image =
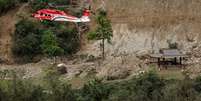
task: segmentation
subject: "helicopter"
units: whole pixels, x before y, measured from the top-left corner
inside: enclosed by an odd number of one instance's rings
[[[70,22],[74,22],[76,23],[81,22],[85,22],[83,23],[87,22],[90,22],[90,17],[89,19],[90,13],[90,11],[86,9],[83,11],[82,17],[78,18],[80,17],[76,17],[66,13],[64,11],[53,9],[41,9],[40,11],[39,9],[36,13],[32,14],[33,17],[41,21],[46,20],[51,21],[55,21],[66,22],[64,21]]]

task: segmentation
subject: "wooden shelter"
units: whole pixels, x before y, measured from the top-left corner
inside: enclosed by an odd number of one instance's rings
[[[158,63],[159,67],[162,65],[178,65],[182,66],[183,64],[183,60],[187,58],[187,57],[186,55],[181,53],[178,49],[161,49],[159,53],[157,54],[150,54],[150,56],[153,60],[157,60],[157,65]]]

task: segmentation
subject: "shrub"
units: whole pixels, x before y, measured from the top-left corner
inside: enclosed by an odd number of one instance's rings
[[[22,61],[25,62],[31,62],[34,58],[35,56],[40,55],[46,55],[51,57],[53,56],[64,55],[62,54],[70,55],[75,53],[79,50],[80,44],[79,38],[77,32],[78,31],[74,28],[69,28],[67,31],[66,28],[68,25],[68,24],[64,26],[65,25],[58,25],[58,23],[48,22],[44,22],[44,24],[37,23],[26,19],[23,19],[16,24],[16,28],[15,32],[13,36],[13,44],[12,51],[14,55],[14,56],[22,58],[17,61],[18,62]]]
[[[47,2],[46,2],[43,0],[32,0],[30,3],[30,5],[32,9],[33,13],[34,12],[41,9],[46,8],[48,7]]]
[[[14,55],[17,56],[24,57],[28,57],[25,59],[32,60],[33,57],[41,52],[41,49],[39,45],[40,45],[41,41],[41,34],[40,36],[41,31],[38,26],[39,26],[38,24],[28,20],[26,20],[25,19],[20,21],[16,24],[16,29],[14,34],[13,37],[13,45],[12,50]]]
[[[188,79],[183,79],[185,80],[177,81],[168,85],[164,91],[164,96],[163,100],[166,101],[196,101],[197,97],[199,97],[198,91],[197,93],[193,88],[193,84],[192,80]]]
[[[54,33],[49,30],[48,30],[44,32],[42,36],[42,42],[41,46],[43,53],[49,56],[55,56],[60,55],[64,53],[64,50],[63,49],[59,47],[56,39],[56,36],[53,34]]]
[[[71,54],[76,53],[80,48],[80,42],[79,37],[77,33],[77,31],[74,27],[73,29],[69,29],[65,30],[67,29],[63,30],[59,30],[58,32],[54,32],[56,33],[59,45],[63,50],[64,48],[64,53],[68,55]]]
[[[28,0],[0,0],[0,14],[4,13],[17,6],[19,3],[28,2]]]
[[[123,101],[121,100],[128,101],[163,101],[160,99],[163,99],[163,95],[164,93],[162,92],[164,87],[165,87],[165,83],[163,79],[160,78],[157,74],[153,72],[149,72],[144,74],[139,77],[134,78],[130,80],[118,83],[113,84],[111,85],[113,88],[110,94],[109,101]]]
[[[60,73],[53,67],[49,67],[46,71],[44,79],[46,91],[50,92],[48,94],[47,92],[47,97],[46,101],[77,101],[76,99],[75,92],[72,90],[71,85],[67,84],[68,83],[63,83],[63,82],[59,80]]]
[[[29,80],[23,80],[18,77],[18,76],[19,75],[14,72],[12,72],[12,76],[9,77],[13,78],[9,80],[1,79],[0,86],[0,101],[44,101],[44,99],[45,95],[42,93],[43,89],[41,86],[34,85],[32,84],[33,82]]]
[[[16,6],[16,0],[0,0],[0,14],[3,13]]]
[[[201,92],[201,76],[200,76],[196,78],[193,86],[194,88],[197,92]]]
[[[154,99],[154,101],[160,101],[161,98],[159,98],[163,95],[162,92],[162,88],[165,87],[165,84],[163,80],[161,79],[160,78],[157,74],[153,72],[150,72],[137,79],[136,84],[136,88],[133,88],[137,90],[136,91],[137,95],[145,95],[143,96],[138,97],[136,98],[140,100],[137,101],[143,101],[143,99]],[[158,99],[160,100],[157,100]]]
[[[31,5],[32,9],[34,12],[38,10],[48,8],[49,6],[49,4],[54,6],[55,5],[69,5],[70,3],[70,1],[68,0],[32,0]],[[61,8],[56,8],[59,9]]]
[[[168,46],[170,49],[178,49],[178,43],[176,42],[171,42],[171,40],[167,40]]]
[[[101,80],[96,79],[91,81],[87,84],[85,85],[84,86],[81,92],[83,98],[81,99],[84,101],[103,101],[107,99],[108,99],[110,92],[110,88],[106,85],[104,83],[103,84]]]
[[[105,83],[101,80],[96,79],[92,80],[85,84],[83,88],[77,89],[72,89],[70,84],[60,81],[60,76],[58,72],[52,67],[45,72],[45,76],[42,81],[40,85],[33,84],[33,81],[26,79],[20,79],[15,73],[12,78],[13,79],[7,80],[1,80],[0,85],[0,101],[200,101],[200,93],[196,91],[194,85],[200,80],[183,79],[185,80],[167,80],[165,81],[156,74],[152,72],[153,73],[147,73],[139,77],[134,78],[130,80],[126,80],[115,82],[117,81]]]

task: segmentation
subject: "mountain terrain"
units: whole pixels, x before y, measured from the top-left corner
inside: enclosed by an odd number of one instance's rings
[[[169,48],[172,44],[176,44],[178,49],[183,53],[188,55],[189,57],[186,62],[187,66],[187,70],[192,73],[192,77],[200,73],[201,53],[201,28],[200,30],[201,22],[201,11],[200,13],[201,1],[199,0],[131,0],[105,0],[104,2],[98,1],[94,1],[92,4],[92,11],[95,12],[98,8],[103,7],[107,12],[112,25],[113,31],[113,36],[110,44],[106,42],[106,60],[102,62],[98,59],[101,54],[100,47],[100,41],[91,41],[87,40],[86,35],[83,35],[83,39],[82,47],[80,51],[76,53],[73,60],[65,59],[60,59],[61,57],[57,60],[57,64],[64,63],[69,71],[72,71],[68,75],[70,77],[74,75],[86,75],[85,71],[86,72],[90,71],[94,71],[98,77],[103,77],[111,79],[122,78],[128,77],[134,75],[139,72],[144,71],[150,68],[149,61],[148,55],[152,53],[158,53],[160,49],[165,48]],[[30,8],[28,4],[24,4],[11,10],[4,14],[0,18],[0,27],[0,48],[1,46],[0,54],[2,62],[7,64],[2,64],[1,68],[10,67],[14,67],[18,68],[26,66],[24,67],[30,68],[41,67],[40,69],[45,66],[39,65],[40,63],[22,64],[20,65],[13,62],[13,56],[11,51],[12,41],[12,34],[14,31],[16,22],[21,18],[26,17],[30,18],[31,13],[29,11]],[[92,30],[95,25],[94,19],[96,18],[92,15],[92,21],[89,25]],[[45,61],[49,64],[51,64],[53,60],[45,59],[40,61]],[[90,61],[91,55],[94,60]]]

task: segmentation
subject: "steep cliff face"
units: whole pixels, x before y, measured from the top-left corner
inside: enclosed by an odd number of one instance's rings
[[[145,51],[150,52],[157,52],[161,48],[168,48],[171,43],[177,43],[179,49],[183,50],[183,52],[190,52],[194,48],[200,45],[201,31],[201,11],[200,13],[201,5],[201,0],[105,0],[105,5],[107,12],[108,10],[109,17],[112,23],[114,32],[114,36],[112,40],[112,44],[108,44],[106,47],[107,55],[111,56],[112,55],[116,55],[124,53],[129,54],[137,54]],[[99,49],[95,46],[98,46],[98,42],[89,45],[88,48],[89,52],[97,55]],[[98,7],[102,4],[100,2],[96,2],[94,7]]]

